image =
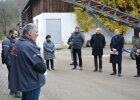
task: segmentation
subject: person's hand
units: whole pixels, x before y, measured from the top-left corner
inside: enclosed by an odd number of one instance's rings
[[[112,52],[117,52],[117,49],[113,49],[115,48],[111,49],[114,51]]]
[[[52,50],[51,53],[54,53],[54,50]]]
[[[140,49],[137,49],[137,53],[140,53]]]

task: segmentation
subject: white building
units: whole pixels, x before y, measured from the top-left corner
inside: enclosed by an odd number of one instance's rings
[[[57,49],[58,48],[62,48],[62,47],[67,45],[68,38],[69,38],[71,34],[74,30],[77,25],[76,22],[76,15],[73,13],[43,13],[33,18],[34,23],[38,26],[39,30],[39,35],[37,41],[37,45],[39,45],[39,47],[42,47],[45,40],[46,35],[50,35],[52,36],[52,40],[55,44]]]

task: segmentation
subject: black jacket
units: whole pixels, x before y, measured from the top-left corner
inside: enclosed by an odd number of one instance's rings
[[[95,55],[100,56],[98,55],[103,55],[103,48],[105,47],[106,43],[105,38],[103,34],[93,34],[90,40],[90,44],[92,48],[92,54]]]

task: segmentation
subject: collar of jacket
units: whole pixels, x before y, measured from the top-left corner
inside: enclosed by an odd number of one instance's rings
[[[15,43],[17,40],[9,36],[6,37],[10,40],[11,43]]]
[[[18,40],[24,41],[27,41],[28,40],[34,44],[36,45],[36,42],[35,42],[27,35],[23,36]]]
[[[74,32],[75,34],[79,34],[81,32]]]
[[[121,35],[115,35],[115,38],[121,37]]]
[[[51,39],[50,41],[46,40],[47,43],[51,43]]]
[[[100,34],[96,33],[95,35],[98,36],[102,36],[101,32]]]

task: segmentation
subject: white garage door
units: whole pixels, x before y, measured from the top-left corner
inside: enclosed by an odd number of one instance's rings
[[[46,22],[46,28],[47,36],[48,34],[52,36],[52,41],[56,44],[61,44],[61,40],[62,42],[61,37],[61,20],[59,19],[47,19]]]

